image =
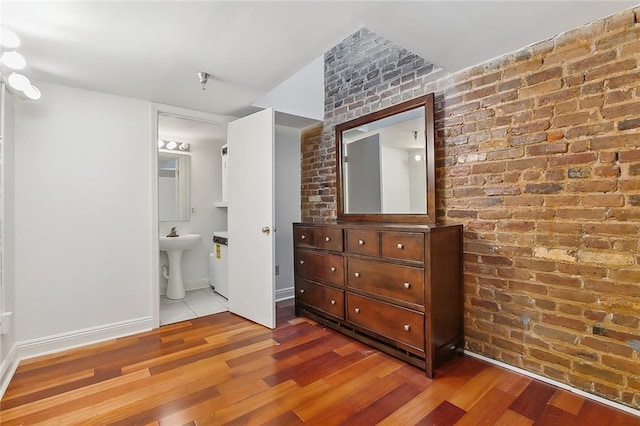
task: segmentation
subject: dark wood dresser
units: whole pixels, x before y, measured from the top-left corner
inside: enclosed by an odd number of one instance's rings
[[[294,223],[295,289],[296,314],[308,316],[320,323],[424,369],[428,377],[432,378],[436,367],[455,354],[461,354],[463,349],[462,250],[462,225],[412,224],[396,224],[364,222],[338,222],[334,223]]]

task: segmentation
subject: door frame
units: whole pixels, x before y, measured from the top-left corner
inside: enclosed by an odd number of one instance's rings
[[[158,328],[160,324],[159,312],[160,310],[160,300],[159,245],[158,189],[158,140],[159,136],[158,129],[158,118],[160,114],[170,115],[184,119],[205,122],[210,124],[223,126],[226,128],[228,122],[236,119],[237,117],[199,111],[165,104],[155,103],[151,103],[150,112],[150,131],[151,139],[150,143],[151,149],[150,155],[151,167],[150,192],[151,190],[151,207],[150,205],[151,217],[149,223],[149,235],[151,235],[151,290],[152,324],[154,328]]]

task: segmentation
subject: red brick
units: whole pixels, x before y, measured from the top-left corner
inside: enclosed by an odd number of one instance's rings
[[[640,114],[640,102],[633,102],[635,103],[630,103],[612,106],[607,106],[602,109],[602,114],[603,118],[607,119],[614,118],[618,118]]]
[[[604,340],[604,339],[587,336],[582,339],[581,343],[584,345],[604,353],[611,353],[625,357],[631,357],[634,351],[628,346]]]
[[[624,196],[616,194],[596,195],[592,194],[590,195],[581,197],[581,201],[583,206],[590,207],[603,207],[624,206]]]
[[[588,152],[584,153],[576,154],[549,157],[549,165],[552,166],[564,165],[581,164],[588,164],[593,162],[597,160],[597,154],[594,152]]]
[[[586,123],[590,121],[591,117],[591,113],[587,112],[579,112],[571,114],[561,115],[554,118],[553,123],[554,127],[563,127],[574,126]]]
[[[555,340],[574,344],[578,342],[578,337],[576,334],[563,331],[553,328],[545,326],[538,324],[534,325],[534,330],[538,335]]]

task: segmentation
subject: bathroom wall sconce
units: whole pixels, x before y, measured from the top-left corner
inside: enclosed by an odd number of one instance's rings
[[[16,50],[20,45],[20,39],[16,33],[9,29],[2,27],[0,30],[0,74],[2,78],[13,91],[25,98],[31,100],[37,100],[41,98],[41,93],[39,89],[31,83],[29,79],[23,74],[14,72],[16,70],[20,70],[26,67],[26,59]]]
[[[167,141],[160,139],[158,141],[158,148],[161,149],[177,151],[190,152],[190,144],[185,142],[178,142],[171,140]]]

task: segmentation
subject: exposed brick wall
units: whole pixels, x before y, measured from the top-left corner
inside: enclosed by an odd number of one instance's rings
[[[332,126],[354,116],[428,92],[436,92],[436,131],[439,221],[460,222],[465,225],[465,335],[468,349],[640,409],[640,9],[635,8],[436,81],[421,81],[384,99],[355,93],[336,108],[328,103],[322,141],[306,166],[322,163],[328,166],[316,182],[334,197],[335,176]],[[322,199],[326,207],[312,212],[303,189],[303,218],[311,220],[335,216],[335,201],[331,198]]]
[[[323,124],[321,123],[304,129],[301,133],[301,215],[303,221],[313,221],[325,218],[330,211],[328,207],[332,202],[335,207],[336,190],[335,185],[335,155],[328,160],[326,149],[321,148],[323,128]],[[333,183],[326,178],[333,174]]]
[[[368,113],[427,93],[425,84],[439,74],[437,67],[420,57],[366,29],[364,27],[344,40],[325,54],[325,119],[322,137],[313,153],[303,165],[302,174],[312,181],[302,183],[302,218],[306,221],[321,221],[336,218],[335,152],[334,129],[335,125]]]
[[[640,407],[640,195],[640,67],[640,26],[633,11],[627,11],[450,77],[438,106],[439,215],[444,219],[458,220],[465,224],[465,299],[467,348],[634,407]]]

